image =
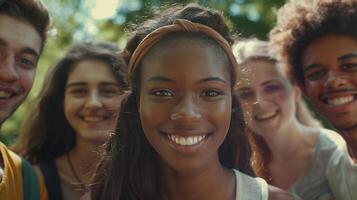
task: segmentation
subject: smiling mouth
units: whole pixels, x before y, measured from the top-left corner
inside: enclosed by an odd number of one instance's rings
[[[103,121],[107,119],[107,117],[101,116],[83,116],[80,118],[84,121],[89,122],[99,122]]]
[[[356,96],[355,96],[351,94],[351,95],[341,97],[331,98],[327,98],[323,101],[327,104],[330,105],[342,105],[347,104],[355,100],[356,98]]]
[[[277,115],[278,112],[276,111],[272,111],[270,112],[254,116],[256,117],[254,118],[258,121],[262,121],[267,120],[273,118]]]
[[[178,145],[185,146],[189,146],[198,144],[204,140],[207,136],[208,135],[191,136],[184,137],[175,135],[167,135],[168,139]]]
[[[0,99],[4,99],[9,98],[13,96],[14,96],[14,94],[10,92],[2,90],[0,90]]]

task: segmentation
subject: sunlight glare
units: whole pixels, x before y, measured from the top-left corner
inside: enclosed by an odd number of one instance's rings
[[[113,17],[116,13],[117,9],[120,5],[123,2],[120,0],[95,0],[95,2],[93,7],[91,10],[91,16],[95,19],[107,19]]]

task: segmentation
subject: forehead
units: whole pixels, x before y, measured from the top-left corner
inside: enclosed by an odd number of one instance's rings
[[[239,66],[238,71],[237,77],[240,78],[244,77],[247,78],[251,79],[251,81],[259,81],[259,79],[266,77],[281,77],[285,76],[281,68],[277,66],[278,65],[274,62],[267,61],[265,60],[252,59],[247,61]]]
[[[26,48],[32,48],[39,56],[41,49],[42,41],[41,37],[37,32],[33,26],[26,22],[22,20],[2,14],[0,14],[0,41],[2,44],[17,50],[20,50]]]
[[[173,77],[180,74],[186,74],[185,78],[204,77],[215,75],[227,76],[229,73],[229,68],[228,61],[224,58],[225,54],[218,54],[216,48],[201,41],[197,41],[188,39],[177,39],[165,45],[158,45],[143,58],[142,65],[142,78],[145,76],[151,76],[168,75]]]
[[[68,79],[68,83],[80,81],[93,82],[101,81],[112,82],[116,82],[115,76],[113,72],[108,64],[102,61],[94,59],[89,59],[91,60],[84,60],[79,62],[74,65],[72,70],[69,75]]]
[[[324,62],[328,63],[332,61],[337,61],[340,57],[353,52],[357,52],[357,39],[352,36],[331,34],[329,35],[323,36],[314,40],[309,44],[307,46],[303,52],[302,56],[302,60],[303,66],[314,63],[324,63]]]

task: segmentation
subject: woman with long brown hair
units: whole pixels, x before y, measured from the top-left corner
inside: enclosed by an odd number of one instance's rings
[[[44,176],[50,200],[71,200],[78,199],[85,193],[87,186],[90,182],[100,157],[100,150],[103,144],[114,130],[122,98],[127,85],[125,77],[126,71],[126,65],[122,58],[117,54],[118,50],[116,46],[108,43],[83,43],[74,45],[52,70],[44,84],[44,88],[40,94],[34,107],[26,119],[19,139],[14,147],[15,151],[31,161]]]

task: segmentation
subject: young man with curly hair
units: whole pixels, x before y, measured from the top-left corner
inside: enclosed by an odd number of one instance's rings
[[[315,108],[331,122],[345,139],[348,145],[343,144],[344,153],[333,155],[330,159],[327,169],[326,175],[333,188],[341,188],[334,191],[336,199],[351,199],[357,196],[357,116],[357,0],[291,0],[284,5],[278,12],[277,24],[270,33],[270,38],[273,50],[284,65],[289,66],[292,78],[298,83],[305,94],[311,101]]]
[[[356,162],[357,156],[357,0],[317,0],[313,1],[303,0],[298,1],[290,1],[280,8],[278,14],[278,21],[276,27],[271,31],[270,36],[274,49],[284,63],[291,67],[291,73],[317,110],[328,119],[341,134],[347,142],[349,153]]]
[[[27,96],[32,86],[34,80],[37,64],[45,43],[46,35],[50,21],[49,15],[47,10],[39,0],[0,0],[0,125],[9,117],[24,100]],[[23,199],[47,199],[46,191],[44,188],[43,180],[36,175],[33,168],[23,159],[8,149],[5,145],[0,142],[0,199],[22,200]]]

